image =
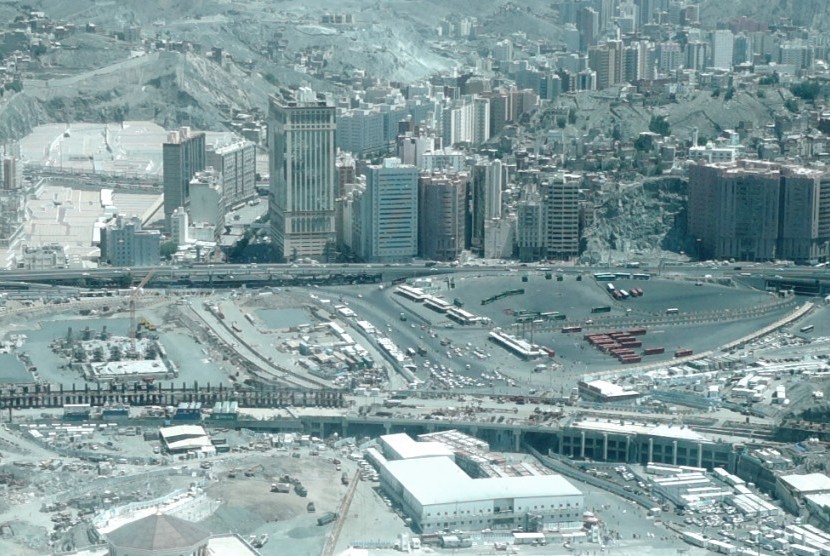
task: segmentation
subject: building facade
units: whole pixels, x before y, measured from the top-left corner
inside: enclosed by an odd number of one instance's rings
[[[465,223],[466,211],[465,205],[468,177],[467,173],[436,173],[422,175],[419,180],[419,249],[421,256],[427,259],[441,261],[455,261],[464,247],[466,231]]]
[[[581,182],[581,176],[572,174],[557,174],[541,185],[544,196],[545,241],[546,257],[550,259],[568,259],[578,256],[580,245],[579,205],[579,189]]]
[[[271,98],[269,105],[269,130],[270,190],[269,207],[272,237],[278,256],[287,260],[302,258],[328,260],[334,256],[336,239],[335,220],[335,200],[337,195],[338,175],[335,165],[335,135],[336,127],[335,108],[324,101],[315,100],[302,102]]]
[[[140,218],[135,217],[129,218],[120,215],[101,230],[101,260],[114,267],[134,267],[155,266],[160,263],[160,255],[159,251],[161,235],[157,230],[142,230]]]
[[[190,180],[196,172],[204,170],[206,162],[205,139],[205,134],[201,132],[195,133],[186,126],[177,131],[169,132],[167,141],[162,146],[163,160],[164,211],[166,228],[169,232],[170,217],[178,207],[189,207],[189,188]]]
[[[219,179],[222,190],[224,201],[229,208],[249,200],[256,196],[256,147],[254,143],[247,141],[238,141],[230,144],[207,149],[206,165],[213,167],[219,174]]]
[[[830,256],[830,174],[808,168],[753,161],[740,161],[734,164],[697,164],[690,167],[689,176],[688,231],[696,241],[699,258],[737,259],[746,261],[784,259],[800,261],[827,261]]]
[[[397,158],[384,159],[383,164],[368,166],[365,174],[366,186],[359,198],[359,224],[354,235],[356,254],[366,261],[389,262],[407,262],[418,254],[418,170],[415,166],[401,164]]]

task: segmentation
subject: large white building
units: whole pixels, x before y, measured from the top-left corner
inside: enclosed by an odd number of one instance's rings
[[[412,520],[415,528],[425,533],[447,530],[477,531],[483,529],[513,529],[521,526],[526,530],[559,529],[565,524],[581,522],[584,495],[566,479],[558,475],[535,475],[519,477],[471,478],[454,461],[451,449],[439,442],[416,442],[405,434],[381,436],[380,443],[385,457],[376,458],[380,469],[381,488],[398,503]]]
[[[425,533],[437,532],[446,529],[468,531],[486,529],[542,528],[557,529],[561,524],[581,521],[584,495],[565,478],[555,475],[472,479],[448,457],[425,457],[385,462],[380,473],[382,489],[401,505],[417,529]]]
[[[354,222],[355,228],[353,249],[363,260],[383,262],[408,261],[418,254],[418,170],[415,166],[401,164],[397,158],[388,158],[380,165],[369,165],[366,171],[366,187],[357,203],[358,217]]]
[[[717,69],[723,69],[727,70],[731,69],[733,64],[734,42],[734,35],[729,29],[720,29],[713,32],[712,36],[713,58],[713,67]]]
[[[335,215],[335,200],[337,195],[338,175],[335,165],[335,108],[326,101],[313,99],[313,93],[302,88],[298,93],[299,100],[285,100],[272,97],[269,104],[269,118],[270,190],[269,209],[273,241],[279,256],[286,259],[311,258],[326,261],[333,256],[336,242]]]
[[[255,183],[256,179],[256,147],[254,143],[244,140],[221,146],[212,147],[207,150],[207,159],[206,164],[213,167],[219,174],[219,178],[225,203],[229,207],[235,206],[252,198],[256,195]]]

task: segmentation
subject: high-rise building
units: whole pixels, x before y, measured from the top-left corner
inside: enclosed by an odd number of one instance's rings
[[[180,246],[188,243],[188,215],[183,207],[178,207],[171,216],[171,240]]]
[[[471,174],[472,227],[471,234],[471,246],[473,250],[482,253],[485,239],[485,225],[488,220],[500,218],[502,210],[502,186],[504,178],[505,168],[500,160],[480,163],[473,166]]]
[[[580,175],[559,173],[552,176],[542,184],[541,189],[543,195],[544,213],[545,247],[547,259],[567,259],[575,257],[579,254],[580,233],[579,226],[579,189],[582,179]]]
[[[674,41],[666,41],[659,44],[657,48],[658,54],[658,67],[661,74],[667,74],[677,69],[682,66],[684,61],[680,44]]]
[[[540,260],[544,257],[545,249],[545,238],[544,229],[545,225],[543,205],[538,197],[530,197],[519,202],[517,209],[517,223],[516,240],[519,260],[527,262]]]
[[[689,175],[688,232],[695,239],[698,258],[707,258],[748,260],[772,260],[779,256],[776,250],[779,233],[781,178],[780,167],[772,163],[754,163],[726,164],[699,164],[691,166]]]
[[[830,251],[830,174],[811,169],[784,166],[782,170],[781,218],[778,248],[779,257],[802,262],[813,261],[827,262]]]
[[[2,171],[2,175],[0,175],[0,182],[2,182],[2,190],[16,190],[22,188],[23,176],[22,171],[23,167],[18,158],[11,156],[4,156],[2,159],[2,166],[0,166],[0,171]]]
[[[362,155],[379,152],[385,149],[386,145],[385,136],[385,126],[384,113],[378,108],[357,108],[341,112],[337,117],[336,146],[341,150],[358,155]]]
[[[734,36],[732,32],[726,29],[719,29],[712,32],[712,53],[713,59],[712,66],[717,69],[732,69],[734,46]]]
[[[584,52],[591,46],[596,45],[599,35],[599,13],[594,9],[590,7],[583,7],[578,12],[576,26],[580,33],[580,50]]]
[[[205,137],[203,132],[194,133],[186,126],[177,131],[169,132],[167,140],[163,145],[163,177],[165,225],[169,232],[170,226],[170,217],[177,208],[182,207],[189,208],[189,183],[194,174],[205,169],[206,162]]]
[[[705,69],[708,58],[709,44],[703,41],[690,41],[686,44],[685,51],[685,67],[688,69],[698,70],[699,71]]]
[[[490,137],[490,99],[485,97],[478,97],[474,99],[473,115],[474,119],[473,124],[473,143],[479,145],[485,143]]]
[[[247,201],[256,196],[256,147],[254,143],[247,141],[238,141],[230,144],[218,147],[208,147],[206,157],[206,164],[213,167],[219,174],[219,180],[227,208]]]
[[[588,53],[589,59],[589,65],[592,70],[596,72],[596,89],[604,89],[622,82],[622,71],[623,53],[621,41],[609,41],[608,43],[590,48]]]
[[[338,176],[335,164],[335,108],[325,101],[309,100],[303,102],[272,97],[269,104],[269,128],[270,188],[269,209],[273,241],[279,257],[292,260],[303,258],[326,260],[334,256],[335,240],[335,201],[337,192]]]
[[[457,259],[464,247],[465,237],[465,205],[468,177],[466,173],[436,173],[422,175],[419,180],[419,251],[422,257],[433,260],[444,261],[452,261]]]
[[[160,254],[159,250],[161,234],[156,230],[142,230],[140,218],[136,217],[129,218],[120,215],[101,230],[100,259],[113,267],[134,267],[155,266],[160,263]]]
[[[403,262],[411,260],[418,252],[418,170],[415,166],[401,164],[400,160],[395,158],[386,158],[381,165],[369,165],[366,170],[366,187],[355,203],[354,231],[352,249],[362,260],[382,262]]]

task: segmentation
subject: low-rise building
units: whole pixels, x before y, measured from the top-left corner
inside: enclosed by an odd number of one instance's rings
[[[472,479],[448,457],[427,457],[384,462],[380,472],[381,484],[384,491],[403,507],[404,511],[413,521],[413,527],[425,533],[448,530],[514,529],[520,526],[526,530],[556,529],[580,523],[584,501],[583,493],[562,476],[550,475]]]

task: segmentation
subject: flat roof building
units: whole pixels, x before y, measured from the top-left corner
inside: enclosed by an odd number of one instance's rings
[[[426,534],[446,529],[470,530],[492,529],[513,529],[520,526],[528,530],[557,529],[566,523],[577,523],[581,520],[584,497],[581,491],[560,475],[549,475],[472,479],[448,457],[425,457],[385,462],[380,471],[382,488],[401,505],[413,522],[413,526]]]
[[[454,453],[442,443],[429,441],[420,442],[413,440],[410,436],[404,433],[385,435],[380,438],[380,443],[384,456],[389,460],[395,460],[412,459],[430,457],[448,457],[454,460]]]
[[[578,381],[579,396],[591,401],[608,402],[619,402],[638,398],[641,394],[636,391],[630,390],[605,380],[597,380],[588,382]]]
[[[159,428],[159,437],[165,450],[170,453],[180,453],[194,451],[199,452],[206,455],[215,453],[215,449],[208,434],[202,426],[198,425],[179,425]]]

